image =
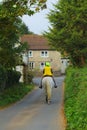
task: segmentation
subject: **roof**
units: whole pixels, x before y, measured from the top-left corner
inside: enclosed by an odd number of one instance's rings
[[[26,34],[28,35],[24,35],[21,37],[21,41],[22,43],[27,42],[29,46],[29,49],[32,50],[50,50],[50,45],[48,45],[48,41],[44,36],[40,35],[36,35],[32,34],[33,35]]]

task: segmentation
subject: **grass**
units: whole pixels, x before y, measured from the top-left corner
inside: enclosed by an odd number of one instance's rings
[[[85,68],[69,68],[67,71],[67,73],[65,81],[66,86],[65,87],[65,112],[67,120],[67,128],[65,129],[70,130],[87,130],[87,67],[83,67]]]
[[[28,85],[22,84],[18,84],[18,85],[11,87],[5,90],[1,93],[0,94],[0,108],[6,107],[7,106],[20,100],[28,93],[34,88],[34,85],[32,84]]]

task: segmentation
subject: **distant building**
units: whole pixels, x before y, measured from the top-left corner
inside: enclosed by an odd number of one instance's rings
[[[69,59],[67,58],[61,57],[61,54],[57,51],[51,48],[52,47],[48,44],[48,40],[44,37],[40,35],[23,35],[20,39],[23,44],[25,41],[28,45],[28,49],[23,55],[23,61],[24,67],[22,66],[18,66],[16,67],[18,71],[20,71],[22,75],[20,79],[21,82],[23,82],[23,77],[25,70],[27,73],[26,69],[28,66],[29,70],[35,71],[35,73],[36,71],[35,76],[37,76],[39,72],[40,75],[39,76],[43,75],[42,74],[43,67],[45,66],[45,62],[48,61],[50,62],[51,66],[52,67],[54,72],[54,76],[57,76],[61,74],[65,74],[65,71],[69,64]]]
[[[27,43],[29,47],[27,52],[23,55],[23,59],[26,64],[28,63],[29,68],[33,70],[40,70],[40,71],[42,70],[44,66],[46,61],[49,61],[54,71],[60,71],[61,69],[61,54],[57,51],[52,49],[50,45],[48,44],[48,40],[44,37],[40,35],[23,35],[21,38],[21,42],[27,42]]]

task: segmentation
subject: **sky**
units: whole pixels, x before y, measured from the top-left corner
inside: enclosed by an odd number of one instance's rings
[[[35,33],[36,34],[42,34],[43,32],[48,30],[48,26],[50,26],[49,20],[46,18],[48,13],[49,13],[50,9],[53,9],[53,4],[57,4],[55,3],[59,0],[47,0],[46,5],[47,3],[47,9],[45,9],[41,11],[40,12],[35,14],[32,16],[24,15],[22,18],[23,22],[28,26],[29,30]]]

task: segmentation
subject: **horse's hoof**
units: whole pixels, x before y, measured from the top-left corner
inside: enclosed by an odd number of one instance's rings
[[[48,105],[50,105],[51,101],[48,101]]]
[[[46,95],[46,102],[48,102],[48,99]]]

